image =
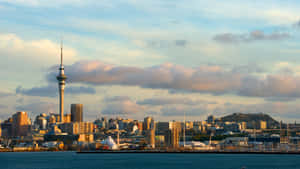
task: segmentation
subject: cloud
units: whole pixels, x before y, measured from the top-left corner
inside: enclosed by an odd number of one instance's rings
[[[28,89],[24,89],[20,86],[16,88],[16,94],[20,94],[29,96],[33,96],[50,97],[56,97],[58,94],[58,86],[56,85],[47,85],[49,86],[35,87]],[[96,92],[96,90],[95,89],[91,87],[79,86],[69,86],[65,88],[65,94],[75,95],[82,94],[95,94]]]
[[[232,70],[233,73],[241,73],[245,74],[258,73],[264,73],[266,72],[265,68],[261,67],[254,63],[255,64],[250,64],[237,66],[233,67]]]
[[[234,68],[230,69],[219,66],[210,66],[204,65],[194,68],[190,68],[169,63],[156,66],[142,68],[136,67],[120,66],[104,63],[100,61],[80,61],[65,67],[66,74],[68,75],[70,83],[81,83],[97,85],[112,85],[135,86],[139,86],[143,88],[164,89],[172,91],[182,91],[204,93],[209,93],[214,95],[231,94],[235,94],[240,96],[268,98],[273,97],[279,97],[288,98],[286,97],[296,98],[300,97],[300,77],[292,74],[267,74],[261,70],[236,71],[242,68]],[[47,75],[48,80],[52,82],[57,72],[54,70]]]
[[[296,28],[300,28],[300,20],[298,21],[294,24],[295,29]]]
[[[30,89],[24,89],[20,86],[16,88],[16,94],[20,94],[29,96],[33,96],[50,97],[56,97],[58,92],[57,85],[55,89],[55,86],[48,86],[38,87],[34,87]]]
[[[87,0],[85,1],[87,2],[80,0],[63,0],[65,1],[57,0],[13,0],[15,1],[7,0],[2,0],[2,1],[10,4],[26,6],[31,7],[59,7],[67,5],[70,7],[71,6],[84,6],[93,1]]]
[[[256,30],[246,34],[237,34],[227,33],[219,34],[215,35],[213,39],[218,42],[225,43],[237,43],[246,42],[263,41],[267,41],[265,40],[272,41],[279,41],[287,39],[288,39],[292,36],[288,33],[282,32],[275,32],[269,33],[269,34],[259,30]]]
[[[0,104],[0,109],[4,109],[8,108],[8,106],[3,104]]]
[[[144,111],[145,111],[144,107],[137,104],[127,97],[118,96],[116,97],[106,99],[106,102],[108,102],[105,107],[102,111],[102,114],[107,115],[127,115],[140,113]]]
[[[273,115],[271,116],[281,117],[281,118],[290,116],[299,115],[298,111],[300,107],[299,104],[291,102],[264,102],[266,103],[248,104],[230,104],[226,105],[223,107],[218,107],[213,111],[216,112],[222,112],[226,114],[229,114],[234,112],[251,113],[256,113],[261,112],[269,114]]]
[[[46,102],[34,102],[36,103],[32,103],[21,105],[19,105],[15,107],[16,109],[16,111],[21,111],[32,112],[37,115],[37,114],[42,113],[46,113],[50,112],[54,113],[57,112],[57,106],[58,108],[57,104]]]
[[[212,114],[216,116],[222,116],[234,113],[257,113],[261,112],[269,114],[274,117],[278,119],[285,119],[285,118],[289,119],[294,120],[293,117],[299,117],[298,111],[300,107],[298,103],[292,102],[287,102],[274,101],[270,102],[254,103],[249,104],[245,103],[245,104],[240,103],[226,102],[223,104],[217,104],[210,106],[206,104],[196,106],[174,105],[169,105],[165,106],[160,109],[161,115],[163,117],[170,117],[177,118],[181,121],[184,115],[184,111],[186,114],[186,118],[190,119],[195,120],[196,118],[203,119],[207,117],[207,115]]]
[[[121,102],[130,100],[131,99],[127,96],[115,96],[113,97],[105,98],[105,102]]]
[[[252,76],[248,76],[243,78],[242,80],[242,84],[239,89],[237,93],[242,96],[261,97],[281,97],[285,98],[288,97],[295,98],[300,97],[300,92],[299,88],[300,84],[300,78],[299,76],[287,75],[282,75],[278,74],[280,75],[267,75],[267,76],[263,78],[259,78]]]
[[[65,67],[65,71],[69,78],[69,83],[84,83],[98,85],[117,85],[140,86],[146,88],[175,89],[182,89],[192,91],[217,93],[232,90],[234,87],[239,85],[238,83],[239,75],[224,71],[218,66],[204,66],[194,69],[168,63],[156,66],[144,68],[134,67],[119,66],[108,64],[98,61],[81,61],[73,64],[73,65]],[[47,79],[52,81],[56,74],[56,70],[47,74]]]
[[[189,107],[177,105],[175,106],[171,106],[163,107],[161,110],[161,115],[164,116],[178,116],[183,117],[184,115],[185,112],[186,114],[186,116],[202,116],[207,114],[208,110],[206,108],[202,107]]]
[[[271,97],[264,99],[271,102],[285,102],[294,101],[295,99],[296,98],[284,97]]]
[[[179,47],[187,47],[185,46],[189,43],[188,42],[187,40],[150,40],[146,41],[147,43],[147,47],[156,48],[162,48]]]
[[[54,64],[58,62],[60,54],[59,53],[60,48],[58,43],[55,43],[47,39],[31,40],[27,40],[23,39],[15,34],[0,34],[0,53],[2,56],[6,56],[6,61],[2,64],[0,63],[1,66],[5,68],[9,65],[13,65],[21,63],[24,65],[32,65],[34,64],[40,66],[47,66],[50,64]],[[76,56],[76,51],[66,46],[64,49],[64,59],[66,63],[70,62],[75,60]]]
[[[191,106],[203,104],[216,104],[216,102],[211,102],[200,100],[193,100],[189,98],[152,98],[148,99],[144,99],[143,101],[138,101],[137,103],[141,105],[150,105],[154,106],[167,105],[189,105]]]
[[[9,96],[13,96],[14,94],[13,93],[5,92],[0,91],[0,98]]]
[[[297,10],[297,7],[291,8],[285,8],[281,7],[277,9],[272,9],[268,10],[263,13],[265,18],[271,22],[278,25],[285,24],[289,24],[294,22],[298,20],[299,18],[299,10]]]
[[[71,86],[65,89],[67,95],[68,94],[72,95],[83,94],[96,94],[96,90],[95,89],[91,87],[79,86]]]
[[[23,104],[24,102],[24,98],[23,97],[21,98],[16,99],[16,103]]]
[[[187,45],[188,41],[187,43],[187,40],[175,40],[176,47],[177,46],[183,46],[183,47]]]

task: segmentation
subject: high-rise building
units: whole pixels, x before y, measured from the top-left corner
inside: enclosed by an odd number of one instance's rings
[[[55,118],[55,123],[61,122],[61,118],[60,114],[53,114]]]
[[[215,118],[213,115],[209,115],[211,116],[208,116],[207,121],[207,123],[212,124],[214,124],[216,119]]]
[[[70,123],[71,121],[71,114],[68,114],[64,115],[64,123]]]
[[[146,131],[145,130],[146,140],[147,144],[150,145],[151,148],[155,148],[155,129],[150,129]]]
[[[26,112],[18,112],[12,116],[12,136],[27,136],[29,132],[30,128],[30,123],[31,123]]]
[[[193,122],[191,121],[187,121],[189,122],[185,122],[185,126],[187,130],[193,129]],[[183,127],[184,127],[184,126],[183,125]]]
[[[181,127],[181,122],[177,122],[171,121],[173,122],[158,122],[157,125],[157,132],[159,135],[163,135],[165,136],[164,141],[165,139],[165,146],[167,147],[178,148],[179,146],[180,136],[182,125]]]
[[[167,146],[169,147],[178,148],[179,146],[180,139],[181,127],[181,122],[170,122],[169,128],[170,128],[167,136],[166,143],[167,141]]]
[[[143,130],[148,130],[154,128],[155,123],[154,125],[154,119],[151,117],[147,117],[145,118],[144,119]]]
[[[57,119],[56,121],[56,116],[52,114],[48,117],[50,118],[48,120],[49,124],[51,124],[56,123]]]
[[[105,117],[103,117],[101,118],[102,122],[102,127],[104,128],[108,128],[109,127],[107,118]]]
[[[2,136],[4,137],[8,137],[12,136],[12,131],[13,129],[12,124],[13,120],[11,117],[9,118],[2,123],[1,122],[1,127],[0,125],[2,132]]]
[[[193,131],[197,133],[201,133],[203,131],[204,127],[205,126],[201,123],[203,122],[198,121],[196,122],[194,122],[193,125]]]
[[[65,123],[60,126],[61,127],[63,132],[67,132],[67,133],[72,135],[85,134],[92,134],[94,130],[94,124],[90,122],[75,122],[73,123]]]
[[[59,110],[60,118],[60,122],[63,123],[64,117],[64,94],[65,82],[67,78],[64,73],[63,58],[63,46],[61,43],[61,61],[59,69],[59,73],[56,78],[57,78],[58,82],[59,92]]]
[[[155,123],[153,118],[151,117],[147,117],[145,118],[144,119],[144,125],[143,129],[146,137],[146,141],[148,145],[149,145],[153,148],[155,148]]]
[[[137,125],[139,130],[142,131],[143,131],[143,122],[138,122]]]
[[[169,126],[171,125],[169,123],[171,122],[157,122],[156,127],[158,128],[156,130],[158,135],[165,135],[168,131],[170,128]]]
[[[81,104],[71,104],[71,122],[82,122],[83,120],[83,105]]]
[[[240,129],[243,130],[247,129],[247,122],[241,122],[240,125],[241,125]]]
[[[36,117],[34,124],[39,128],[39,129],[44,130],[48,127],[47,126],[46,114],[41,114],[37,116]]]

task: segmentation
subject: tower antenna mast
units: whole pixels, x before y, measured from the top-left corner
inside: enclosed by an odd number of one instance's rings
[[[60,45],[61,49],[61,65],[63,65],[63,37],[61,37],[61,47]]]
[[[58,81],[59,95],[59,106],[60,122],[63,123],[64,121],[64,96],[65,82],[67,78],[64,73],[63,58],[63,40],[61,37],[61,47],[60,45],[61,51],[61,62],[59,68],[59,73],[56,77]]]

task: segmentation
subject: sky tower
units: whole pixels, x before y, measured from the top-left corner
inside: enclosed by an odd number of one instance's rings
[[[59,73],[56,77],[58,81],[59,93],[59,108],[60,118],[60,122],[63,123],[64,117],[64,95],[65,81],[67,78],[64,74],[63,57],[63,44],[61,41],[61,61],[59,69]]]

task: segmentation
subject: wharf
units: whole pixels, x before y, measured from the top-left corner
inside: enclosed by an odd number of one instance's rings
[[[95,151],[78,151],[75,153],[84,154],[103,153],[182,153],[201,154],[287,154],[300,155],[300,151],[208,151],[182,150],[99,150]]]

